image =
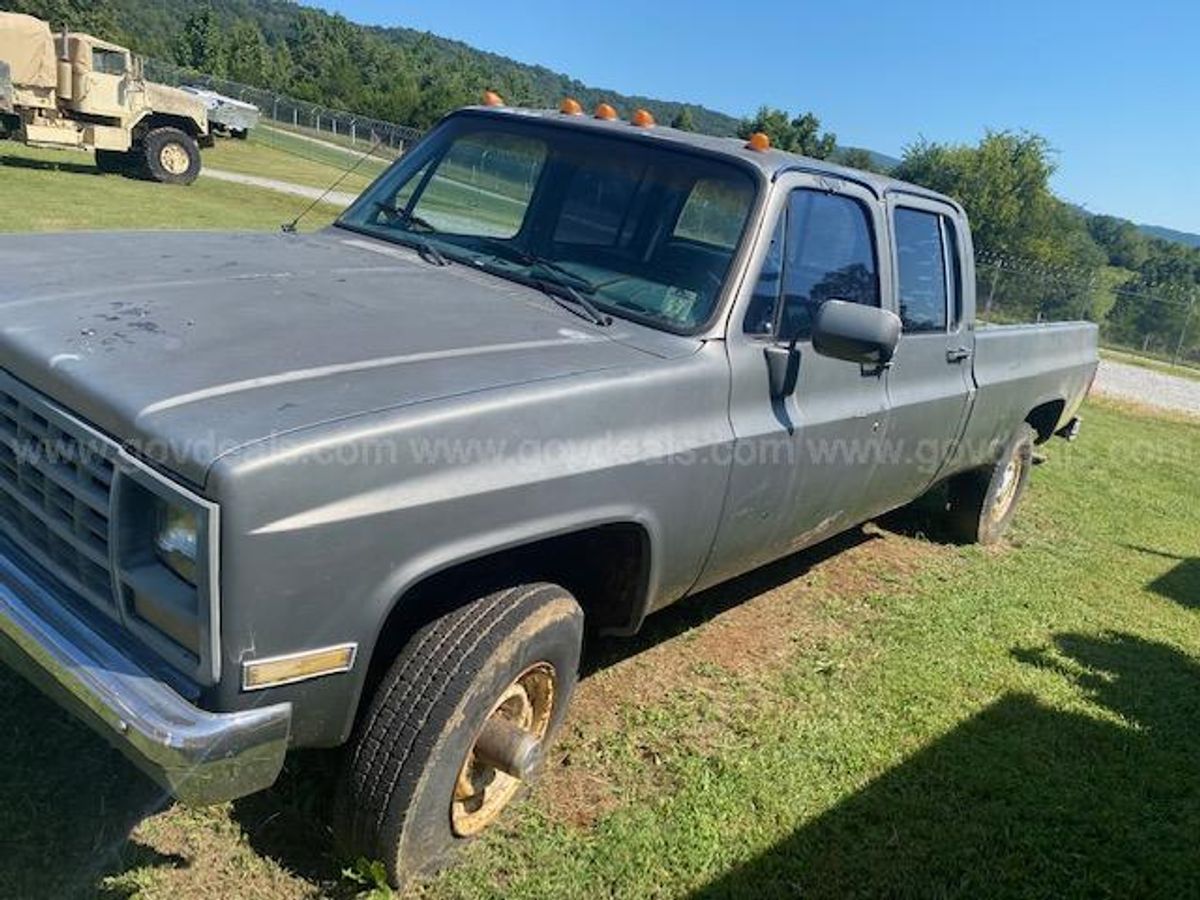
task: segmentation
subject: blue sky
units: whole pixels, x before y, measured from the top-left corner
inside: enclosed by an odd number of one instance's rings
[[[1133,2],[1058,0],[901,0],[839,4],[786,0],[612,0],[591,4],[567,0],[392,2],[385,0],[325,0],[311,3],[340,12],[353,21],[416,27],[575,76],[590,84],[622,91],[699,103],[740,116],[762,104],[814,111],[844,144],[863,146],[894,155],[919,135],[941,142],[976,141],[986,128],[1031,130],[1046,136],[1059,153],[1055,187],[1062,196],[1091,210],[1200,233],[1200,0],[1140,0]]]

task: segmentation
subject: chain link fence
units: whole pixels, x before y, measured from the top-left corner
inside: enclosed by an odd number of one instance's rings
[[[266,89],[254,87],[204,73],[159,60],[147,59],[145,63],[146,76],[151,80],[168,85],[204,88],[255,105],[260,110],[263,119],[301,134],[350,148],[365,148],[376,144],[398,156],[424,133],[414,128],[316,104]]]
[[[1200,368],[1200,295],[1140,283],[1121,270],[1044,265],[1038,262],[979,253],[976,262],[978,316],[982,322],[996,323],[1086,320],[1098,323],[1103,346],[1168,362]]]

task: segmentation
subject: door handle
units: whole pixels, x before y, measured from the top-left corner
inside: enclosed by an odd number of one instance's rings
[[[946,358],[948,362],[960,362],[970,358],[972,354],[971,349],[966,347],[949,348],[946,353]]]

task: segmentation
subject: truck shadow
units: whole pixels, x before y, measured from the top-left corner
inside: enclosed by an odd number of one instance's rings
[[[1074,683],[1107,714],[1099,716],[1050,708],[1031,695],[1016,693],[1003,697],[779,843],[693,894],[696,900],[731,898],[890,896],[1198,896],[1200,883],[1194,839],[1200,824],[1200,768],[1196,760],[1195,736],[1200,707],[1200,665],[1173,647],[1121,633],[1098,637],[1064,634],[1049,649],[1013,651],[1016,658]]]
[[[7,167],[44,171],[51,171],[94,176],[103,176],[104,174],[94,164],[66,161],[33,159],[25,157],[6,155],[0,152],[0,168]]]
[[[123,756],[51,703],[15,673],[0,668],[0,728],[5,750],[0,770],[0,894],[6,897],[51,898],[96,897],[97,882],[106,874],[133,866],[184,865],[182,858],[161,854],[128,839],[132,830],[144,818],[163,808],[168,801],[162,791],[126,762]]]
[[[1149,590],[1188,609],[1200,609],[1200,557],[1186,557],[1142,546],[1126,544],[1125,547],[1140,553],[1175,561],[1179,563],[1147,585]]]

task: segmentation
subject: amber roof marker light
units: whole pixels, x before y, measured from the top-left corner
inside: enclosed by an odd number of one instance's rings
[[[651,128],[655,126],[656,122],[654,117],[647,109],[639,108],[633,114],[630,121],[635,126],[645,128]]]
[[[596,106],[593,116],[597,119],[608,121],[616,120],[618,116],[616,109],[611,105],[607,103],[601,103]]]
[[[581,104],[574,98],[570,97],[566,97],[561,102],[559,108],[559,112],[563,114],[577,116],[583,114],[583,109]]]
[[[490,107],[501,107],[506,104],[502,96],[493,90],[488,90],[484,92],[482,99],[483,105]]]
[[[771,143],[768,135],[762,132],[756,132],[751,134],[745,146],[749,149],[760,152],[764,152],[770,149]]]

